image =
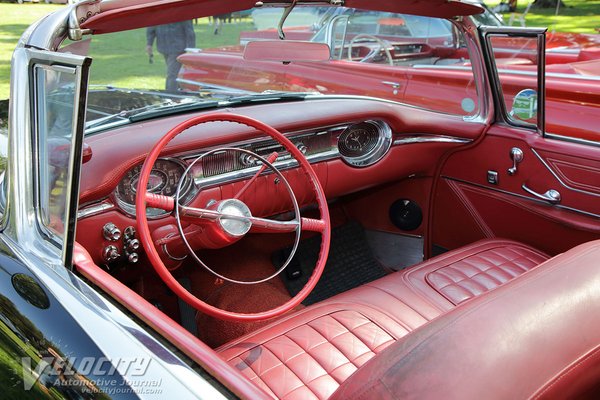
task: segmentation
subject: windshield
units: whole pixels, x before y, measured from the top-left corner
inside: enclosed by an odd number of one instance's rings
[[[89,46],[89,54],[94,60],[91,69],[87,119],[87,134],[124,124],[200,108],[220,107],[252,101],[282,101],[316,95],[344,95],[373,97],[447,113],[470,116],[478,113],[477,95],[469,55],[459,31],[449,20],[385,12],[363,11],[342,7],[296,7],[286,21],[284,32],[287,40],[311,41],[327,44],[330,49],[330,60],[310,62],[282,62],[244,59],[244,46],[251,41],[278,40],[277,26],[283,12],[283,8],[269,7],[111,34],[94,36]]]

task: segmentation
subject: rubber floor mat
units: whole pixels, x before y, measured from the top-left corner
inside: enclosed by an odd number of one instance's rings
[[[303,301],[303,305],[309,305],[326,299],[335,295],[384,276],[388,273],[376,260],[368,244],[364,228],[357,222],[349,222],[332,230],[330,251],[323,275],[316,286],[307,298]],[[281,276],[287,289],[292,296],[296,295],[304,286],[312,273],[316,263],[321,244],[321,236],[316,236],[301,242],[294,258]],[[274,253],[273,262],[275,266],[281,266],[291,251],[291,248]],[[294,279],[291,275],[299,270],[301,275]]]

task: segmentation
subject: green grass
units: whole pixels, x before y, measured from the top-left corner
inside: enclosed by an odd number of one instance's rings
[[[27,27],[40,18],[60,8],[62,5],[48,4],[40,4],[26,3],[22,4],[0,3],[0,13],[1,17],[0,21],[0,99],[7,99],[9,95],[10,63],[13,51],[20,37]]]
[[[161,55],[154,49],[154,63],[150,65],[146,51],[146,42],[145,29],[122,32],[97,36],[93,38],[90,48],[90,54],[93,58],[90,80],[90,84],[109,84],[120,87],[132,87],[142,89],[163,89],[165,84],[165,64]],[[252,24],[247,20],[231,24],[224,24],[218,36],[213,34],[214,28],[209,24],[207,19],[203,18],[194,26],[196,34],[196,46],[200,48],[212,48],[239,43],[239,35],[241,31],[252,29]]]
[[[94,37],[89,54],[94,58],[91,71],[91,84],[111,84],[115,86],[132,87],[147,89],[159,89],[164,87],[165,66],[161,54],[155,54],[155,64],[149,64],[145,49],[145,30],[138,30],[115,34],[101,35]],[[30,3],[20,4],[0,3],[0,14],[2,18],[0,24],[0,100],[9,97],[10,61],[13,50],[22,32],[33,22],[52,11],[59,9],[62,5],[34,4]],[[564,0],[567,7],[561,8],[559,17],[554,17],[554,9],[531,9],[526,18],[527,26],[547,26],[552,30],[568,32],[595,33],[595,28],[600,27],[600,0]],[[213,35],[213,29],[206,19],[200,19],[195,27],[197,39],[197,47],[209,48],[238,43],[240,31],[251,29],[249,20],[239,23],[225,24],[221,35]],[[524,10],[529,0],[519,0],[519,12]],[[496,5],[499,0],[488,0],[487,5]],[[507,13],[504,20],[508,21],[511,14]]]
[[[566,7],[559,7],[559,16],[555,16],[555,8],[549,8],[545,9],[537,8],[531,8],[525,18],[526,26],[535,27],[548,27],[551,31],[562,32],[591,33],[598,33],[594,30],[600,27],[600,0],[563,0]],[[517,12],[522,13],[531,0],[519,0]],[[486,0],[485,3],[490,7],[500,3],[496,0]],[[504,20],[508,23],[511,13],[504,13]]]
[[[90,54],[93,59],[90,81],[91,84],[109,84],[125,87],[135,87],[145,89],[164,89],[165,65],[161,55],[155,52],[154,64],[149,64],[145,50],[146,44],[145,29],[126,32],[95,36],[90,47]],[[24,3],[20,4],[0,3],[0,12],[2,16],[0,24],[0,100],[9,98],[10,62],[13,51],[22,33],[34,22],[45,15],[62,7],[61,5]],[[214,35],[212,26],[208,24],[208,19],[202,17],[195,26],[197,42],[197,47],[204,48],[210,48],[239,43],[239,33],[244,30],[253,29],[249,19],[229,24],[224,24],[219,35]]]

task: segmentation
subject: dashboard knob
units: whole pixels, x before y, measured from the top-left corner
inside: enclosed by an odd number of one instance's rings
[[[113,241],[117,241],[122,237],[121,232],[119,228],[113,223],[109,222],[109,223],[105,224],[103,228],[103,235],[106,240]]]
[[[133,253],[128,254],[128,262],[134,264],[138,262],[139,260],[139,256],[137,253],[133,252]]]
[[[244,167],[248,167],[256,165],[256,158],[249,154],[244,153],[240,155],[240,162]]]
[[[116,261],[120,256],[119,251],[117,247],[113,245],[110,245],[104,248],[102,256],[105,262],[110,263]]]
[[[128,252],[133,252],[139,249],[140,247],[140,243],[138,239],[131,239],[133,240],[129,240],[126,244],[126,248]]]
[[[135,227],[131,226],[128,226],[124,231],[124,239],[127,240],[135,239],[136,231]]]
[[[304,144],[301,142],[299,143],[297,143],[296,146],[301,153],[305,155],[308,150],[308,147]]]

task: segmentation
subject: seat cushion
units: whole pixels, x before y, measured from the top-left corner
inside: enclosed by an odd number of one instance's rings
[[[479,241],[468,246],[443,254],[406,271],[402,276],[413,289],[445,309],[449,309],[459,304],[508,282],[518,276],[540,264],[550,258],[546,254],[523,244],[514,241],[497,239]]]
[[[221,356],[274,398],[289,399],[326,399],[352,374],[363,364],[396,341],[422,325],[464,302],[503,284],[549,258],[543,253],[517,242],[496,239],[481,241],[435,258],[404,271],[397,272],[346,292],[277,321],[270,325],[217,349]]]

